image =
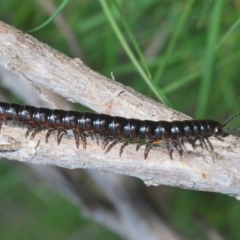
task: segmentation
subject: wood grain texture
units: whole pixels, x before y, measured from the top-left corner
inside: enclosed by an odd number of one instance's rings
[[[51,136],[48,145],[44,141],[44,133],[40,133],[32,140],[24,138],[25,130],[15,127],[3,126],[1,133],[12,137],[23,144],[18,151],[0,153],[1,157],[25,162],[50,164],[68,168],[92,168],[101,171],[119,173],[137,177],[141,179],[148,185],[158,185],[162,184],[197,190],[219,192],[239,198],[240,192],[240,143],[239,138],[231,136],[225,138],[223,142],[210,138],[214,148],[214,152],[209,152],[198,147],[193,151],[191,147],[187,146],[188,151],[182,159],[174,152],[172,162],[169,158],[167,151],[161,148],[156,148],[150,152],[146,161],[143,157],[143,147],[136,153],[134,145],[126,147],[121,158],[118,156],[120,143],[107,154],[93,141],[89,139],[87,149],[76,149],[74,140],[71,134],[64,138],[60,146],[57,145],[55,136]],[[189,117],[152,100],[121,84],[105,77],[93,71],[87,67],[78,59],[72,59],[60,53],[30,36],[20,32],[0,21],[0,65],[24,79],[45,99],[45,95],[38,90],[39,84],[73,102],[78,102],[92,109],[97,112],[121,116],[128,118],[133,118],[155,120],[179,120],[190,119]]]

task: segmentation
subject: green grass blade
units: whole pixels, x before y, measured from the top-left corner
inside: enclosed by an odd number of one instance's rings
[[[163,93],[166,94],[170,93],[176,90],[177,90],[187,84],[196,80],[197,78],[201,76],[202,72],[202,70],[198,70],[182,78],[179,78],[178,81],[175,81],[162,88]]]
[[[211,1],[203,1],[202,3],[203,5],[200,11],[199,17],[200,16],[196,25],[197,28],[199,29],[203,27],[204,23],[205,22],[208,15],[207,14],[209,9],[211,5]]]
[[[146,62],[141,50],[132,32],[128,23],[123,15],[119,6],[119,5],[116,0],[114,2],[113,0],[114,6],[115,6],[117,10],[123,25],[125,29],[128,34],[129,37],[132,42],[139,57],[141,61],[141,63],[147,74],[150,79],[151,79],[151,75]]]
[[[169,59],[171,56],[171,52],[172,52],[179,37],[186,21],[191,11],[191,8],[194,2],[194,0],[188,0],[187,4],[186,4],[178,22],[178,23],[175,28],[172,32],[173,32],[172,38],[171,38],[166,50],[165,56],[163,57],[163,61],[159,68],[157,70],[154,76],[154,82],[159,83],[161,78]]]
[[[228,37],[239,25],[240,23],[240,17],[232,26],[225,34],[220,40],[216,47],[216,49],[218,49]]]
[[[209,99],[210,90],[211,86],[213,67],[215,46],[221,19],[221,14],[222,10],[223,2],[222,0],[216,0],[218,1],[214,1],[214,5],[212,10],[212,14],[211,23],[208,32],[208,36],[206,49],[205,58],[205,68],[202,79],[200,85],[200,87],[198,99],[198,105],[196,109],[196,117],[199,118],[205,116]]]
[[[63,0],[61,4],[50,18],[49,18],[43,23],[37,27],[28,31],[29,32],[34,32],[43,28],[49,24],[62,10],[66,5],[68,2],[68,0]]]
[[[100,2],[105,13],[116,35],[122,46],[126,52],[131,61],[145,81],[146,83],[152,91],[157,98],[159,100],[163,103],[169,106],[171,106],[171,104],[170,102],[158,87],[154,84],[153,84],[149,78],[143,70],[141,66],[135,57],[133,53],[128,45],[115,21],[113,16],[105,0],[100,0]]]

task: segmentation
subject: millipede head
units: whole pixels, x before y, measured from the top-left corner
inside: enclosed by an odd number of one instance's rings
[[[214,127],[212,131],[214,132],[212,133],[216,136],[220,136],[223,135],[223,129],[221,124],[217,122],[215,123],[217,123],[215,127]]]
[[[200,134],[196,136],[202,138],[207,138],[211,136],[221,136],[223,135],[223,131],[222,124],[220,122],[213,120],[205,119],[207,120],[199,120],[201,128],[200,129]]]

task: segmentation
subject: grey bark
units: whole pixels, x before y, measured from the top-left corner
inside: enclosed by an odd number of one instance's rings
[[[147,160],[143,160],[143,146],[137,153],[134,146],[128,146],[121,157],[119,157],[119,144],[107,154],[93,141],[89,139],[87,149],[80,148],[76,149],[73,138],[70,134],[63,139],[59,147],[55,140],[56,136],[52,136],[47,146],[44,141],[44,133],[40,133],[32,140],[24,138],[24,130],[3,125],[2,134],[10,136],[21,143],[21,147],[18,151],[8,152],[1,152],[0,156],[20,161],[33,163],[50,164],[67,168],[91,168],[106,172],[119,173],[140,178],[148,185],[168,185],[197,190],[219,192],[239,198],[240,190],[240,181],[239,177],[240,161],[239,157],[240,149],[240,142],[238,137],[229,136],[222,142],[210,137],[215,152],[209,152],[200,148],[193,150],[190,146],[186,146],[188,151],[181,159],[174,151],[173,160],[170,160],[166,149],[156,148],[150,152]],[[71,59],[28,35],[20,32],[1,22],[0,27],[0,65],[21,77],[37,91],[43,99],[47,99],[46,95],[38,89],[40,85],[62,96],[72,102],[78,102],[92,109],[96,112],[133,118],[155,120],[176,120],[191,119],[185,115],[154,101],[119,83],[109,79],[93,71],[87,67],[78,59]]]

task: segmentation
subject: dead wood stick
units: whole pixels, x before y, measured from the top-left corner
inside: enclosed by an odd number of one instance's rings
[[[223,142],[211,138],[214,148],[214,153],[198,148],[193,151],[190,147],[188,152],[182,159],[175,153],[171,162],[166,149],[153,149],[146,160],[143,159],[143,148],[136,152],[134,146],[128,146],[120,159],[118,145],[107,154],[93,141],[88,141],[87,149],[76,149],[73,137],[64,138],[59,147],[53,137],[48,145],[44,144],[44,133],[38,134],[34,140],[24,139],[24,131],[19,128],[4,126],[1,132],[12,137],[17,141],[21,141],[22,146],[18,151],[8,152],[1,152],[0,156],[19,161],[50,164],[68,168],[92,168],[100,170],[124,174],[140,178],[148,185],[158,185],[162,184],[197,190],[220,192],[238,197],[240,193],[240,181],[238,173],[240,169],[240,142],[238,137],[228,136]],[[73,102],[78,102],[89,107],[97,112],[133,118],[155,120],[177,120],[190,119],[185,115],[168,108],[161,104],[154,101],[119,83],[109,79],[93,71],[87,67],[78,59],[72,59],[60,53],[30,36],[20,32],[0,21],[0,65],[24,79],[37,90],[37,83]]]

